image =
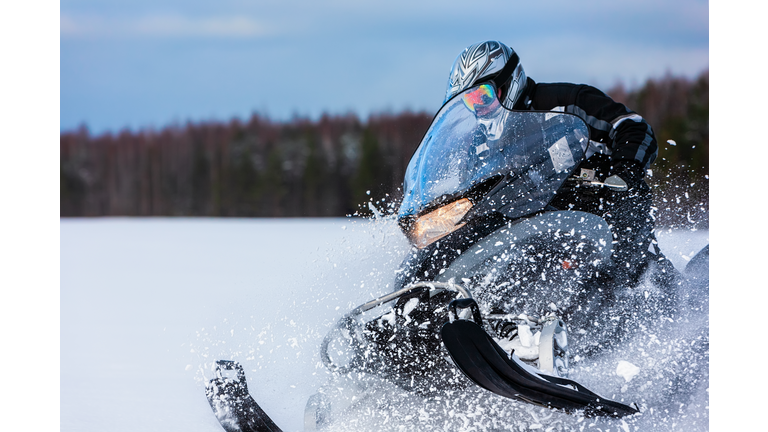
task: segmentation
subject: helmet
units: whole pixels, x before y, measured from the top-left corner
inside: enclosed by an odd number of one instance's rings
[[[518,56],[513,50],[502,43],[497,41],[485,41],[468,46],[455,60],[450,72],[444,103],[457,94],[474,85],[490,81],[494,82],[498,91],[502,104],[511,110],[522,93],[526,83],[526,77]]]

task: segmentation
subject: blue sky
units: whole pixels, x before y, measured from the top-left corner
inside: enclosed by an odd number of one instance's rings
[[[693,0],[628,2],[598,0],[585,2],[555,0],[532,2],[496,1],[475,2],[441,1],[314,1],[176,0],[132,1],[61,0],[60,5],[60,130],[71,130],[84,123],[94,133],[123,129],[159,128],[172,123],[217,119],[246,118],[256,111],[279,120],[298,115],[315,117],[323,112],[336,113],[355,112],[363,116],[380,111],[420,110],[435,111],[442,103],[449,66],[464,47],[479,40],[498,39],[517,51],[529,76],[540,82],[563,81],[587,83],[606,89],[620,81],[631,87],[668,73],[693,77],[709,67],[709,4],[705,1]]]

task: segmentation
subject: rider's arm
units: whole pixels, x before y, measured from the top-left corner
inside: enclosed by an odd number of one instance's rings
[[[576,106],[583,110],[585,118],[590,126],[594,135],[592,139],[608,144],[611,150],[611,160],[617,164],[623,161],[637,161],[626,165],[635,166],[641,170],[647,169],[655,159],[658,153],[658,146],[651,126],[638,114],[620,103],[616,102],[604,93],[593,87],[585,85],[581,87],[576,98]],[[643,173],[639,172],[641,178]]]

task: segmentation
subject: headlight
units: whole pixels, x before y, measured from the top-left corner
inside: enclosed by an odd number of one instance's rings
[[[465,222],[459,223],[459,222],[473,206],[469,199],[464,198],[450,203],[417,218],[412,224],[410,228],[407,232],[409,240],[417,247],[421,249],[464,226]]]

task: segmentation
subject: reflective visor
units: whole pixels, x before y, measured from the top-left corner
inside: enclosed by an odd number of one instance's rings
[[[473,112],[477,112],[477,108],[486,106],[492,103],[496,98],[495,90],[493,86],[489,84],[483,84],[466,93],[462,96],[464,104]]]

